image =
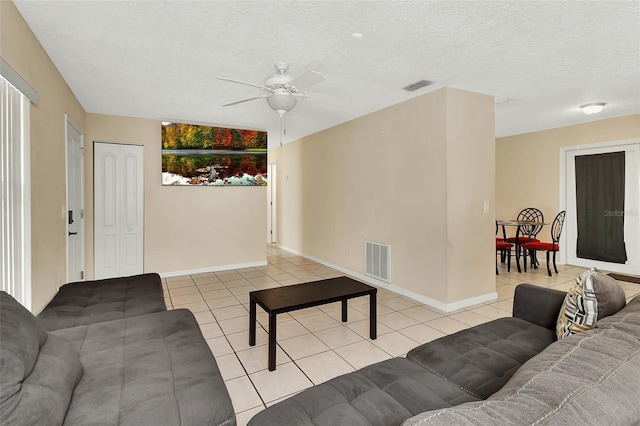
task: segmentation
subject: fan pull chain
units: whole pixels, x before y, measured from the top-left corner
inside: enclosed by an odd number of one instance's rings
[[[280,116],[280,146],[282,146],[284,137],[286,134],[285,114],[285,111],[278,111],[278,112]]]

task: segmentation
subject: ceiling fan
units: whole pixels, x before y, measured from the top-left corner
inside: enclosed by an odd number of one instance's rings
[[[268,105],[281,116],[295,107],[298,98],[304,98],[308,96],[303,90],[311,86],[327,80],[321,73],[311,70],[297,77],[286,74],[290,64],[283,62],[276,62],[274,65],[277,71],[276,74],[266,79],[262,85],[251,83],[224,77],[217,77],[218,79],[246,85],[259,88],[264,90],[269,93],[225,104],[224,106],[230,106],[258,99],[266,98]]]
[[[297,99],[306,98],[307,94],[303,90],[311,86],[327,80],[321,73],[311,70],[297,77],[292,76],[286,73],[290,65],[285,62],[277,62],[273,65],[277,71],[276,74],[266,79],[263,85],[251,83],[224,77],[217,77],[217,79],[246,85],[262,89],[267,93],[260,95],[225,104],[222,106],[230,106],[258,99],[266,99],[268,106],[279,114],[281,123],[281,146],[283,137],[286,133],[284,117],[286,113],[292,110],[297,105]]]

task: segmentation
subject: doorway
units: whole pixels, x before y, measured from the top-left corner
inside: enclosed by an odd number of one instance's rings
[[[277,242],[277,216],[276,212],[277,192],[277,187],[276,183],[277,179],[277,163],[269,163],[268,168],[267,207],[267,243],[273,243]]]
[[[565,247],[564,258],[568,264],[585,267],[593,267],[614,272],[637,275],[640,273],[640,170],[640,141],[632,140],[561,149],[562,166],[561,175],[564,179],[564,188],[561,187],[561,204],[567,211],[564,237],[561,241],[561,247]],[[598,168],[609,166],[596,166],[599,162],[609,156],[620,157],[621,178],[615,189],[594,182],[593,177],[597,180]],[[601,247],[597,247],[597,243],[583,246],[584,236],[596,235],[599,227],[607,227],[612,223],[618,223],[618,228],[605,228],[608,236],[599,238],[603,240]],[[606,260],[611,253],[610,244],[617,244],[617,260]],[[621,192],[611,207],[606,207],[614,192]],[[586,190],[580,188],[580,180],[589,186]],[[605,203],[598,202],[605,198]],[[579,175],[576,179],[576,169]]]
[[[85,260],[84,191],[83,134],[65,113],[66,151],[66,196],[67,240],[67,282],[84,280]]]
[[[144,243],[144,186],[143,145],[94,142],[94,247],[95,279],[134,275],[143,273]]]

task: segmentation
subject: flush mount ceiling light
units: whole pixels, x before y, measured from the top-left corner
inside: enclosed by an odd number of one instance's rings
[[[363,34],[358,32],[354,32],[353,34],[352,32],[352,37],[356,38],[360,38],[363,37]]]
[[[607,103],[590,103],[580,106],[580,107],[584,113],[589,115],[591,114],[595,114],[601,112],[606,104]]]

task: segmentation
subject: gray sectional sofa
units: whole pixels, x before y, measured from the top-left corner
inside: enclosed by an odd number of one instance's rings
[[[456,425],[525,425],[536,424],[627,425],[640,424],[640,295],[614,315],[598,320],[596,328],[556,341],[555,324],[566,293],[529,284],[521,284],[516,289],[512,317],[499,319],[444,337],[411,350],[407,355],[368,366],[305,390],[258,413],[248,423],[253,426],[300,425],[328,426],[343,425],[381,426]]]
[[[620,304],[606,306],[594,328],[556,341],[556,321],[566,293],[529,284],[520,284],[515,291],[513,317],[499,319],[417,346],[404,357],[394,358],[333,379],[299,393],[258,413],[248,423],[253,426],[328,425],[371,426],[571,424],[592,425],[640,425],[640,295],[624,306],[624,293]],[[160,278],[155,273],[138,276],[65,285],[37,319],[8,294],[0,292],[0,425],[236,425],[234,409],[215,361],[189,310],[165,311]]]
[[[184,309],[166,311],[160,278],[157,274],[145,274],[140,276],[66,284],[37,318],[5,292],[0,292],[0,424],[5,425],[236,425],[234,409],[215,360],[191,312]]]
[[[640,295],[617,314],[598,321],[596,328],[559,340],[531,359],[516,372],[508,383],[485,401],[467,403],[454,407],[422,413],[406,421],[404,426],[437,425],[541,425],[640,425]]]

